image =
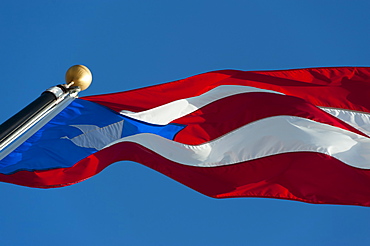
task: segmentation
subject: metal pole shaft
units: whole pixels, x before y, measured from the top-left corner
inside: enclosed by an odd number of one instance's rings
[[[72,87],[70,88],[66,85],[59,85],[51,88],[42,93],[39,97],[15,115],[0,125],[0,160],[6,156],[31,136],[63,109],[75,98],[80,90],[79,87]]]
[[[52,87],[44,92],[35,100],[19,112],[0,125],[0,160],[4,158],[30,137],[72,102],[77,96],[78,92],[87,88],[88,88],[92,80],[92,75],[89,69],[82,65],[75,65],[68,69],[65,76],[66,84]]]
[[[31,103],[16,114],[0,125],[0,145],[12,134],[22,127],[29,120],[33,117],[39,112],[46,107],[57,100],[57,97],[52,93],[47,91],[42,93],[38,98]]]

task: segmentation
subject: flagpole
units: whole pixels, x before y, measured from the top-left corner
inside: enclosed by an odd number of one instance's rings
[[[80,65],[75,65],[68,69],[65,76],[66,84],[63,84],[52,87],[43,92],[40,96],[16,114],[0,125],[0,160],[3,158],[31,136],[57,114],[72,102],[77,97],[79,92],[88,88],[92,80],[92,75],[90,71],[87,67]]]

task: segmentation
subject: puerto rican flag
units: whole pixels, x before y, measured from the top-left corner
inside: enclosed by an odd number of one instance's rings
[[[74,101],[41,129],[10,154],[0,161],[0,181],[33,187],[46,188],[59,187],[74,184],[95,175],[114,162],[125,160],[135,161],[158,171],[206,195],[217,198],[238,197],[262,197],[287,199],[313,203],[344,204],[370,206],[370,67],[339,67],[335,68],[316,68],[273,71],[244,71],[228,70],[209,72],[173,82],[125,92],[85,97]]]

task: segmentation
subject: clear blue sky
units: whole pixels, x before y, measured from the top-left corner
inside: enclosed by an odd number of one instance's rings
[[[3,1],[0,5],[0,61],[1,73],[0,122],[4,121],[39,96],[42,91],[56,84],[64,83],[64,73],[71,65],[84,64],[92,70],[94,78],[92,86],[80,95],[83,96],[127,90],[175,80],[212,70],[225,69],[256,70],[332,66],[370,66],[370,13],[370,1],[314,0],[306,1],[220,0],[154,1],[106,1],[105,0],[66,1]],[[164,176],[137,163],[119,162],[109,167],[98,175],[84,182],[65,188],[45,190],[0,183],[0,245],[92,245],[328,245],[366,245],[370,238],[370,208],[353,206],[315,205],[283,200],[249,198],[217,200],[204,196]]]

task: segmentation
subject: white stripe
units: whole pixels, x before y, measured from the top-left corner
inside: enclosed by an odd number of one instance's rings
[[[145,121],[152,124],[165,125],[176,119],[180,118],[195,111],[204,106],[222,98],[242,93],[259,92],[275,93],[284,95],[285,94],[275,91],[262,89],[248,86],[230,85],[221,85],[199,96],[181,99],[155,108],[140,112],[121,111],[121,114],[138,120]],[[370,136],[370,115],[365,113],[342,109],[319,107],[319,108],[343,121],[369,136]]]
[[[370,115],[366,113],[355,111],[341,109],[320,107],[320,109],[326,112],[343,121],[369,136],[370,136]]]
[[[238,94],[254,92],[263,92],[279,94],[283,94],[279,92],[246,86],[228,85],[222,85],[211,90],[199,96],[177,100],[167,104],[148,110],[140,112],[121,111],[121,114],[139,120],[154,124],[163,125],[167,124],[176,119],[180,118],[197,110],[202,107],[215,101],[226,97]],[[343,121],[369,136],[370,136],[370,114],[342,109],[319,107],[322,110]]]
[[[247,86],[229,85],[223,85],[215,88],[199,96],[177,100],[160,106],[155,108],[140,112],[137,113],[128,111],[121,111],[121,114],[139,120],[147,122],[153,124],[161,125],[165,125],[176,119],[180,118],[195,111],[204,106],[220,99],[234,95],[238,94],[254,92],[263,92],[279,94],[285,95],[279,92],[252,87]]]
[[[325,124],[303,118],[292,116],[276,116],[257,121],[244,126],[230,133],[210,142],[199,145],[189,145],[183,144],[166,139],[153,134],[144,133],[123,138],[112,143],[105,148],[120,142],[132,142],[137,143],[147,148],[172,161],[185,165],[201,167],[214,167],[228,165],[273,155],[292,152],[314,152],[326,154],[336,158],[346,164],[357,168],[370,169],[370,139],[355,133]]]

